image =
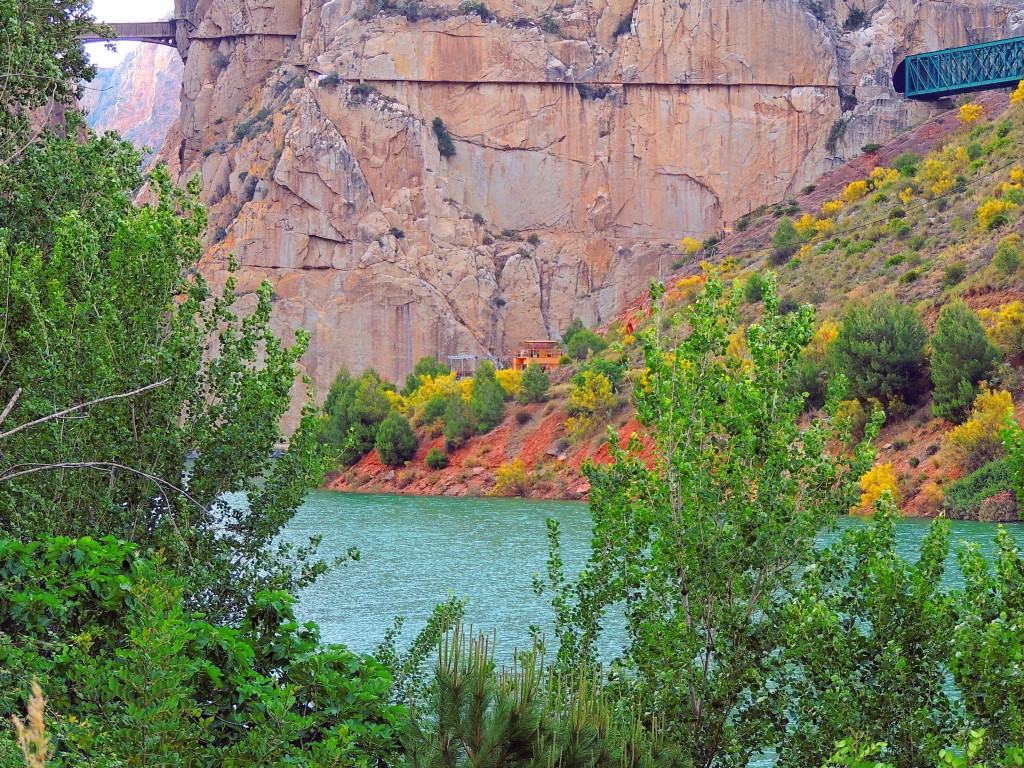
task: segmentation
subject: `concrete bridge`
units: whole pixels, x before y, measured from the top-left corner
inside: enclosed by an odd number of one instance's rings
[[[95,42],[111,40],[146,42],[174,47],[181,51],[186,49],[187,38],[186,25],[183,19],[172,19],[168,21],[128,23],[113,23],[106,25],[114,29],[115,35],[109,38],[91,34],[82,36],[82,42]]]

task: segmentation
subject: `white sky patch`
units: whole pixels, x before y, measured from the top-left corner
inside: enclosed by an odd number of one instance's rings
[[[148,0],[144,2],[137,0],[93,0],[93,14],[100,22],[135,22],[156,21],[169,17],[173,12],[173,0]],[[103,68],[116,66],[132,50],[140,43],[123,42],[117,44],[117,52],[106,51],[103,43],[91,43],[84,46],[92,62]]]

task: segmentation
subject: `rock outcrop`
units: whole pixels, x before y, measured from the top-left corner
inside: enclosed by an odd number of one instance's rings
[[[706,238],[760,204],[785,198],[869,143],[932,115],[936,107],[906,102],[893,93],[890,72],[904,54],[1010,35],[1022,16],[996,0],[941,3],[928,0],[889,0],[879,7],[828,0],[578,0],[565,6],[539,0],[489,0],[428,6],[417,0],[177,0],[190,25],[179,133],[164,152],[182,176],[201,171],[212,220],[206,273],[222,277],[229,253],[237,254],[243,291],[268,278],[275,284],[275,321],[285,337],[298,326],[313,332],[305,364],[322,394],[341,365],[356,371],[372,365],[388,378],[401,380],[421,355],[502,353],[523,339],[557,335],[574,315],[593,325],[608,320],[653,277],[671,271],[680,237]],[[452,139],[455,155],[441,155],[434,121]]]

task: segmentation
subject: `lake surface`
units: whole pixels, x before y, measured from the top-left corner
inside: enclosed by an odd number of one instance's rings
[[[402,639],[407,643],[424,624],[435,605],[452,594],[468,599],[465,619],[484,631],[496,631],[500,657],[529,644],[531,623],[550,631],[552,615],[549,604],[532,591],[532,575],[545,572],[548,550],[545,520],[552,517],[560,523],[566,571],[577,572],[588,557],[591,525],[587,504],[518,499],[440,498],[351,494],[314,490],[286,531],[287,537],[299,542],[317,533],[324,536],[320,551],[325,559],[344,554],[355,545],[362,557],[330,572],[300,596],[299,620],[319,623],[324,642],[343,643],[356,652],[373,652],[396,615],[406,618]],[[987,554],[992,552],[996,525],[960,522],[953,525],[953,539],[977,543]],[[898,525],[899,549],[902,557],[914,559],[929,522],[907,519]],[[959,583],[960,577],[952,554],[947,576],[950,586]],[[1024,525],[1014,525],[1008,529],[1024,547]],[[862,524],[856,519],[847,519],[840,527]],[[614,627],[607,652],[615,652]]]

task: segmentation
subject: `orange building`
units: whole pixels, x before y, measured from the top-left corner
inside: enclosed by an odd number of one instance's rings
[[[555,340],[529,340],[524,342],[522,347],[512,358],[512,368],[516,370],[523,370],[530,362],[535,363],[547,372],[558,365],[563,353],[559,341]]]

